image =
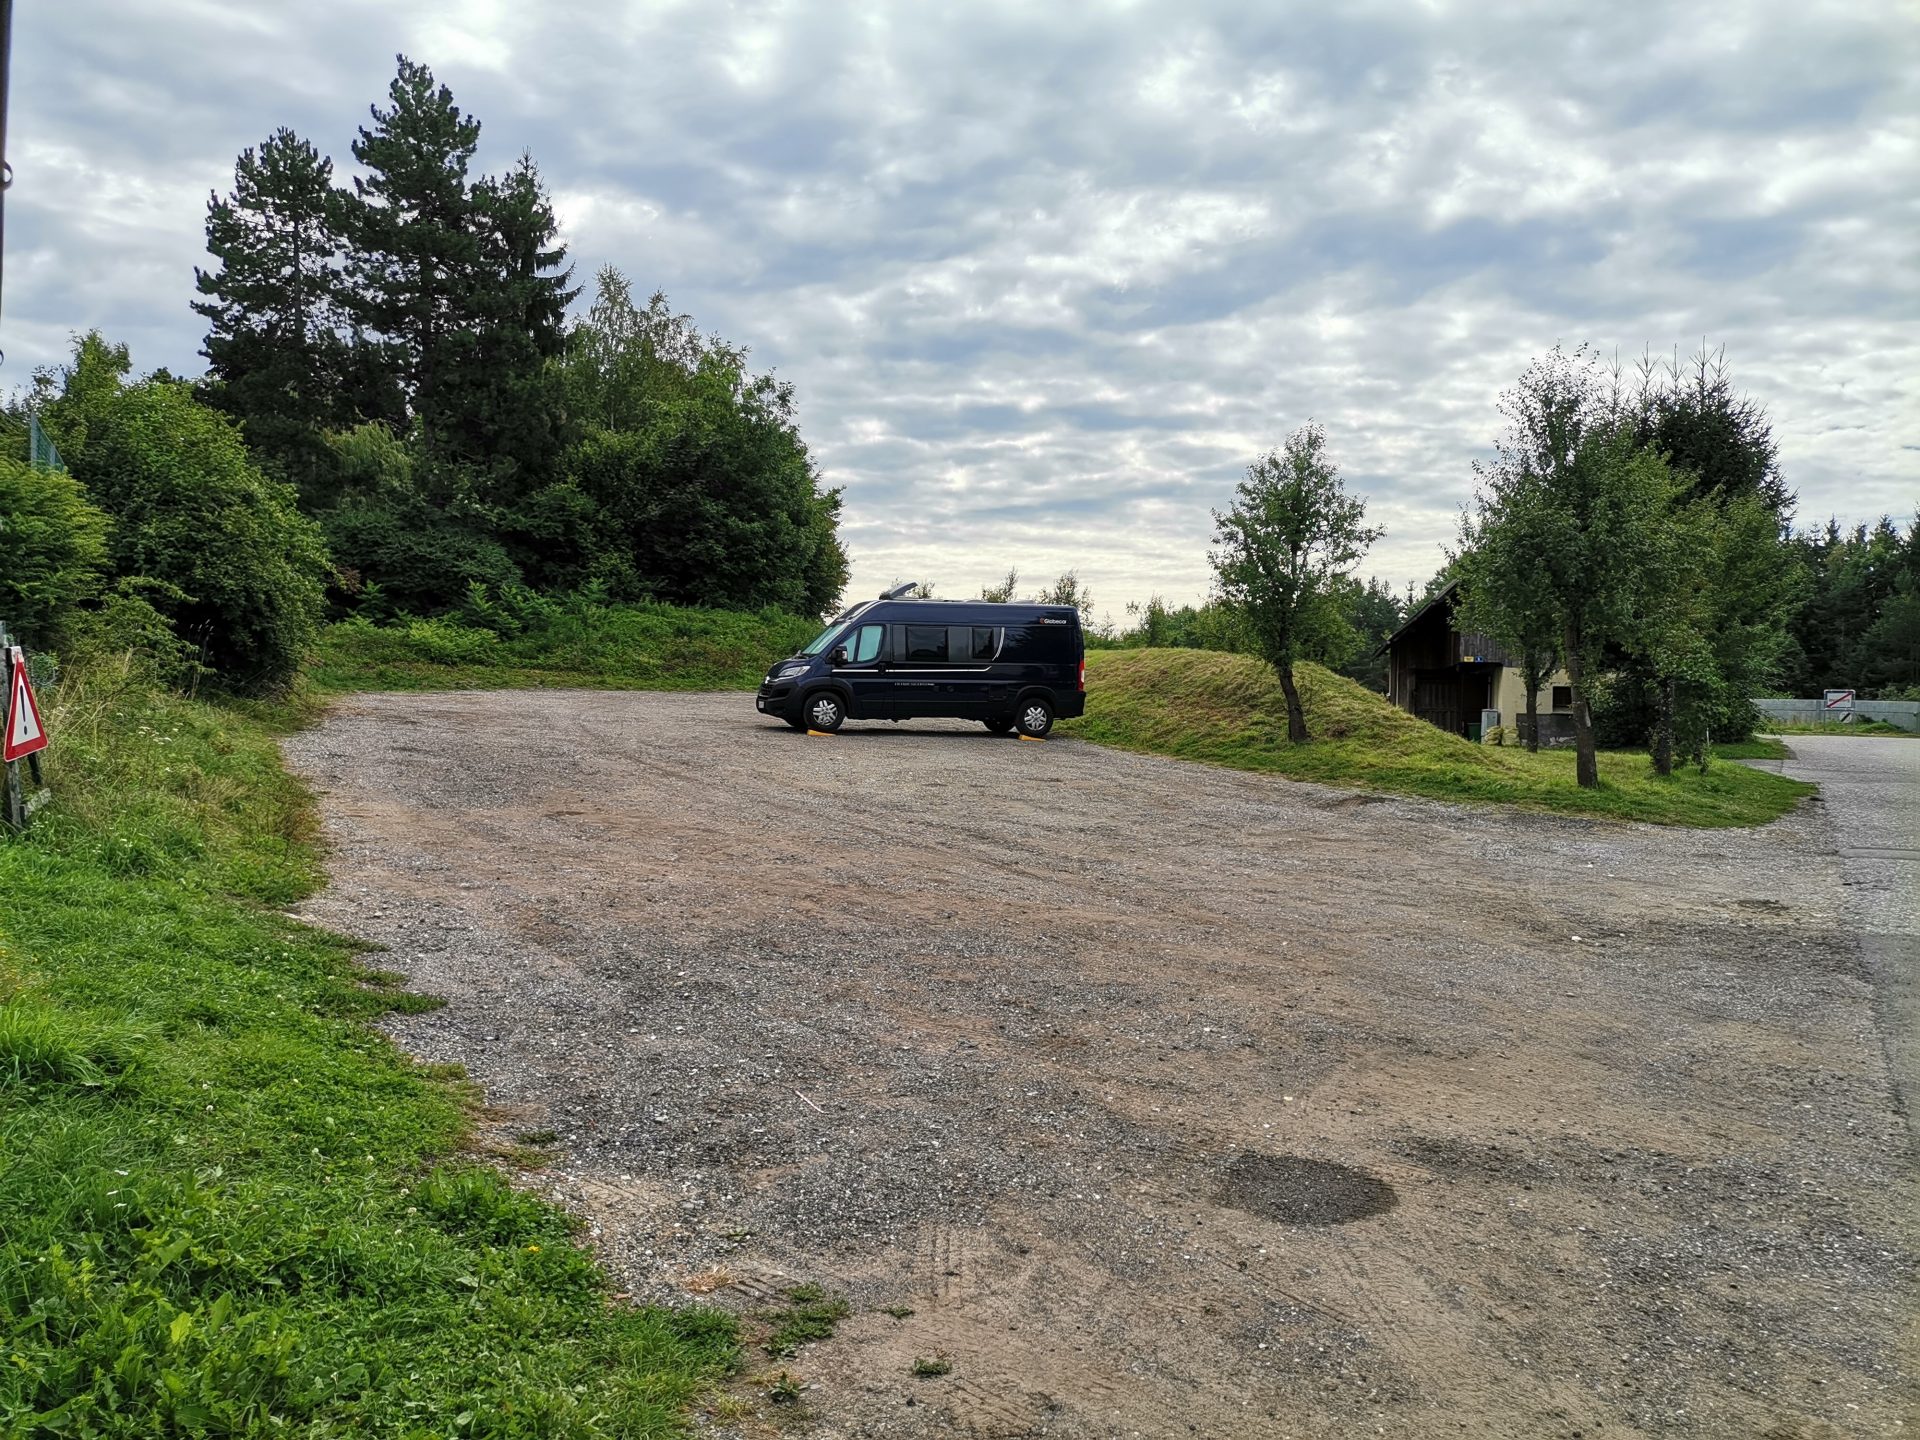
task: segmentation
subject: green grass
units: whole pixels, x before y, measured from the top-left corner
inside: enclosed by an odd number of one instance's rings
[[[1815,787],[1738,764],[1715,764],[1703,775],[1692,769],[1658,778],[1644,753],[1602,753],[1600,787],[1589,791],[1576,786],[1571,750],[1528,754],[1523,749],[1478,745],[1400,712],[1382,697],[1312,664],[1296,668],[1313,740],[1296,747],[1287,740],[1284,701],[1270,668],[1249,657],[1202,651],[1164,649],[1089,653],[1087,714],[1060,727],[1096,743],[1335,785],[1457,801],[1492,803],[1612,819],[1695,826],[1762,824],[1787,812]]]
[[[499,617],[496,630],[437,618],[377,626],[356,619],[327,628],[309,676],[320,691],[530,687],[571,687],[675,690],[752,689],[773,661],[793,653],[819,630],[818,622],[770,610],[748,613],[654,605],[622,606],[550,601],[526,617]]]
[[[271,724],[293,714],[176,700],[94,671],[46,696],[56,801],[25,836],[0,841],[0,1436],[156,1436],[635,1437],[680,1433],[684,1406],[738,1361],[737,1326],[716,1312],[622,1308],[560,1212],[465,1158],[471,1097],[457,1076],[413,1063],[367,1024],[383,1011],[427,1004],[362,971],[353,945],[278,915],[319,880],[311,800],[280,766]]]
[[[1744,760],[1751,759],[1783,760],[1789,758],[1787,746],[1779,739],[1762,734],[1745,741],[1720,743],[1712,746],[1712,759]]]
[[[1873,736],[1907,738],[1920,738],[1920,734],[1883,721],[1860,719],[1847,723],[1817,723],[1811,724],[1783,721],[1764,716],[1760,725],[1765,733],[1779,735]]]

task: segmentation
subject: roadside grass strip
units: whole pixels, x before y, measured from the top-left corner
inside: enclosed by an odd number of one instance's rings
[[[1490,803],[1601,818],[1704,827],[1756,825],[1784,815],[1816,787],[1739,764],[1711,764],[1706,773],[1677,765],[1672,777],[1657,777],[1643,752],[1602,752],[1600,787],[1584,791],[1576,784],[1572,749],[1528,753],[1519,747],[1482,745],[1447,733],[1396,708],[1386,698],[1314,664],[1295,667],[1312,739],[1301,746],[1288,742],[1285,701],[1270,667],[1251,657],[1196,650],[1148,649],[1088,652],[1086,716],[1059,722],[1061,731],[1101,744],[1339,786],[1461,802]]]
[[[566,687],[665,690],[753,689],[773,661],[796,652],[819,629],[819,622],[771,610],[748,613],[659,605],[606,605],[578,599],[555,601],[533,597],[516,610],[474,616],[487,624],[450,619],[419,619],[380,626],[356,619],[326,629],[310,678],[319,691]]]
[[[99,672],[67,681],[49,699],[59,801],[0,853],[0,1436],[158,1436],[649,1437],[682,1433],[684,1407],[739,1363],[737,1324],[717,1311],[623,1308],[560,1211],[463,1158],[472,1097],[456,1072],[417,1065],[368,1025],[379,1014],[435,1003],[398,990],[346,941],[279,915],[319,881],[311,800],[280,765],[272,730],[293,713],[171,699]]]

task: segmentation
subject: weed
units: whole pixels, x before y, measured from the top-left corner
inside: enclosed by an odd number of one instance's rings
[[[767,1382],[768,1399],[775,1404],[798,1404],[809,1386],[784,1368]]]
[[[910,1373],[917,1378],[928,1379],[948,1375],[952,1370],[952,1362],[943,1354],[932,1357],[916,1358],[910,1368]]]
[[[559,1133],[549,1127],[518,1132],[514,1137],[515,1142],[523,1146],[537,1148],[551,1146],[559,1140]]]
[[[759,1316],[773,1328],[763,1347],[770,1357],[783,1358],[793,1355],[801,1344],[831,1337],[839,1321],[849,1313],[850,1305],[845,1297],[831,1295],[817,1284],[805,1284],[788,1291],[789,1307]]]
[[[912,1307],[901,1305],[882,1307],[881,1312],[896,1319],[904,1319],[910,1317],[916,1313]]]

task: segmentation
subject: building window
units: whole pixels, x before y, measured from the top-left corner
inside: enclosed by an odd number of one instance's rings
[[[1570,711],[1573,707],[1573,697],[1571,685],[1553,685],[1551,689],[1551,710],[1556,711]]]
[[[910,626],[906,627],[907,660],[911,662],[945,662],[948,658],[948,632],[945,626]]]

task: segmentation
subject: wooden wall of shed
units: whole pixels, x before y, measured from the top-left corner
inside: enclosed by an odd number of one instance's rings
[[[1459,638],[1451,628],[1451,607],[1443,604],[1435,606],[1398,637],[1389,650],[1388,694],[1395,705],[1411,713],[1414,706],[1415,671],[1438,669],[1456,664],[1460,657]]]

